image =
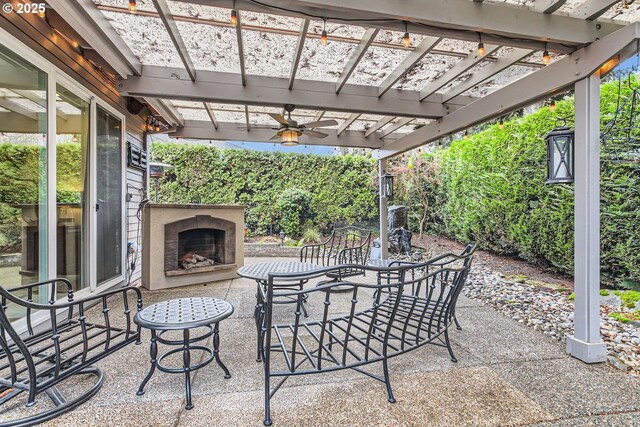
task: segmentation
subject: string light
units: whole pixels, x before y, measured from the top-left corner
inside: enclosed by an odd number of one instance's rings
[[[483,34],[479,33],[479,42],[477,51],[477,55],[480,57],[482,57],[486,54],[486,50],[482,41],[482,35]]]
[[[234,8],[233,10],[231,10],[230,24],[234,27],[237,27],[238,23],[237,12]]]
[[[623,0],[623,8],[625,9],[629,9],[630,3],[631,2],[627,0]]]
[[[128,6],[128,10],[132,13],[136,13],[137,11],[137,5],[136,0],[129,0]]]
[[[543,53],[542,62],[544,65],[548,65],[550,63],[551,59],[550,55],[547,49],[547,43],[545,43],[545,48]]]
[[[37,13],[37,15],[41,18],[46,18],[46,10],[39,10]]]
[[[548,107],[550,111],[555,111],[557,107],[555,102],[556,101],[552,100],[549,105]]]
[[[464,136],[463,134],[463,139],[467,139],[469,135],[468,136],[468,131],[465,131]]]
[[[72,39],[71,44],[74,48],[78,48],[79,46],[78,42],[74,40],[73,41]]]
[[[499,129],[504,129],[504,122],[503,118],[500,118],[499,123]]]
[[[326,18],[323,18],[323,29],[321,35],[321,44],[324,46],[326,46],[328,42],[328,38],[326,30]]]
[[[411,45],[411,41],[410,36],[408,30],[408,26],[407,21],[404,21],[405,27],[405,32],[403,38],[402,43],[405,48],[407,48]]]

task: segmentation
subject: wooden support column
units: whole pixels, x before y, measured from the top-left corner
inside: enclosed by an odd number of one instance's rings
[[[587,363],[605,362],[607,354],[606,346],[601,337],[600,330],[600,158],[599,148],[600,114],[600,78],[598,74],[576,82],[575,87],[575,175],[574,208],[575,221],[574,256],[574,282],[575,298],[574,335],[567,338],[567,353]]]
[[[380,159],[378,163],[379,167],[379,215],[380,233],[381,255],[382,260],[388,258],[388,228],[387,224],[388,202],[387,198],[384,194],[383,187],[382,178],[385,174],[387,163],[387,159]]]

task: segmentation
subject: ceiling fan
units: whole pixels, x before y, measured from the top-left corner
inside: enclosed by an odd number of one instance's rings
[[[281,125],[277,128],[272,128],[278,131],[270,140],[275,141],[279,140],[282,145],[289,146],[297,145],[299,141],[299,137],[304,135],[316,138],[324,138],[329,135],[312,129],[338,125],[337,121],[332,119],[316,121],[302,124],[298,124],[295,120],[291,119],[291,112],[295,109],[295,105],[291,104],[285,104],[284,109],[287,113],[287,118],[279,114],[273,113],[266,113]]]

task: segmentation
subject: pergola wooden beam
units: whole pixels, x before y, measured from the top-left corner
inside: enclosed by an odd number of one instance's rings
[[[246,77],[246,70],[244,54],[244,45],[242,31],[242,24],[241,11],[237,9],[237,24],[235,29],[236,31],[239,58],[240,70],[240,75],[242,86],[246,86],[247,82]]]
[[[581,4],[572,11],[571,16],[576,18],[590,20],[594,20],[598,18],[602,15],[615,4],[621,0],[588,0]]]
[[[215,129],[218,129],[218,122],[215,113],[211,107],[207,102],[203,102],[203,104],[212,123]]]
[[[364,135],[365,137],[366,138],[370,136],[383,127],[387,124],[394,120],[397,117],[393,116],[385,116],[380,119],[373,125],[366,130]]]
[[[200,121],[186,120],[184,126],[179,128],[171,136],[189,139],[258,142],[274,144],[274,141],[269,139],[274,135],[275,131],[269,128],[255,127],[248,131],[244,130],[243,124],[239,123],[218,122],[217,130],[210,122]],[[325,138],[314,138],[304,135],[300,137],[300,144],[374,149],[382,146],[383,142],[377,135],[372,135],[368,138],[363,138],[363,132],[346,130],[338,137],[336,129],[323,129],[322,131],[329,135]]]
[[[291,69],[289,75],[289,89],[292,89],[294,84],[300,60],[304,46],[308,29],[310,23],[310,19],[304,19],[301,24],[297,42],[297,44]]]
[[[354,72],[360,61],[380,30],[376,28],[368,28],[359,43],[342,72],[336,83],[335,93],[339,93],[344,86],[351,75]]]
[[[145,97],[145,101],[159,114],[166,120],[168,121],[171,126],[175,127],[184,126],[184,119],[179,111],[175,107],[171,101],[164,99],[157,99]]]
[[[397,122],[389,126],[384,127],[383,129],[379,131],[378,135],[380,138],[384,138],[389,135],[395,132],[401,128],[409,124],[416,119],[413,118],[400,118]]]
[[[118,82],[117,89],[123,94],[132,96],[245,105],[281,106],[286,103],[291,103],[302,109],[322,110],[381,115],[386,115],[393,111],[394,116],[408,117],[439,118],[475,100],[474,98],[458,97],[449,103],[443,105],[441,95],[435,95],[427,101],[419,102],[419,91],[391,89],[382,97],[378,97],[378,87],[346,84],[339,94],[335,94],[335,84],[331,82],[308,81],[289,90],[289,78],[280,78],[249,75],[247,87],[238,83],[238,73],[227,73],[199,70],[197,82],[192,82],[184,70],[179,68],[144,66],[143,76],[133,76]]]
[[[395,68],[385,79],[380,85],[378,89],[379,96],[383,96],[386,92],[420,62],[442,39],[438,37],[429,36],[423,39],[409,55],[404,59],[402,63]]]
[[[340,136],[352,123],[359,118],[361,114],[357,113],[353,113],[345,120],[344,120],[342,124],[340,124],[337,130],[336,136]]]
[[[420,91],[420,100],[425,100],[450,83],[454,81],[464,73],[472,68],[483,60],[486,55],[490,55],[501,47],[497,45],[485,44],[486,54],[482,56],[475,53],[470,53],[467,58],[465,58],[459,61],[450,69],[441,76],[428,84],[427,86]]]
[[[342,19],[369,20],[366,26],[404,32],[404,20],[410,17],[408,30],[413,33],[471,41],[477,41],[477,32],[482,29],[484,42],[508,46],[542,50],[546,40],[550,51],[561,53],[569,53],[577,47],[594,41],[622,27],[622,24],[607,21],[589,22],[570,16],[547,14],[526,8],[498,3],[476,3],[465,0],[429,0],[429,7],[425,7],[423,0],[407,0],[400,2],[390,2],[386,0],[352,0],[348,2],[341,0],[301,0],[294,3],[289,0],[270,0],[268,4],[263,3],[259,4],[249,0],[236,0],[236,4],[247,10],[266,13],[275,13],[302,18],[308,18],[307,14],[320,17],[325,16],[338,16]],[[187,2],[219,7],[232,7],[233,0],[182,0]],[[273,9],[269,5],[286,8],[290,10]]]
[[[153,3],[159,14],[160,18],[164,24],[166,30],[188,74],[192,81],[196,81],[196,71],[187,49],[166,0],[153,0]]]
[[[515,48],[512,52],[500,58],[495,62],[486,66],[471,76],[466,80],[457,84],[442,94],[442,99],[444,103],[452,99],[468,90],[485,81],[502,71],[515,64],[532,53],[534,52],[528,49]]]

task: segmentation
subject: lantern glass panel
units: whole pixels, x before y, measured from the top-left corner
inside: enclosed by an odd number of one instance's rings
[[[573,150],[574,134],[572,130],[568,129],[558,129],[547,135],[547,182],[552,183],[573,182],[573,168],[574,164],[573,155]]]

